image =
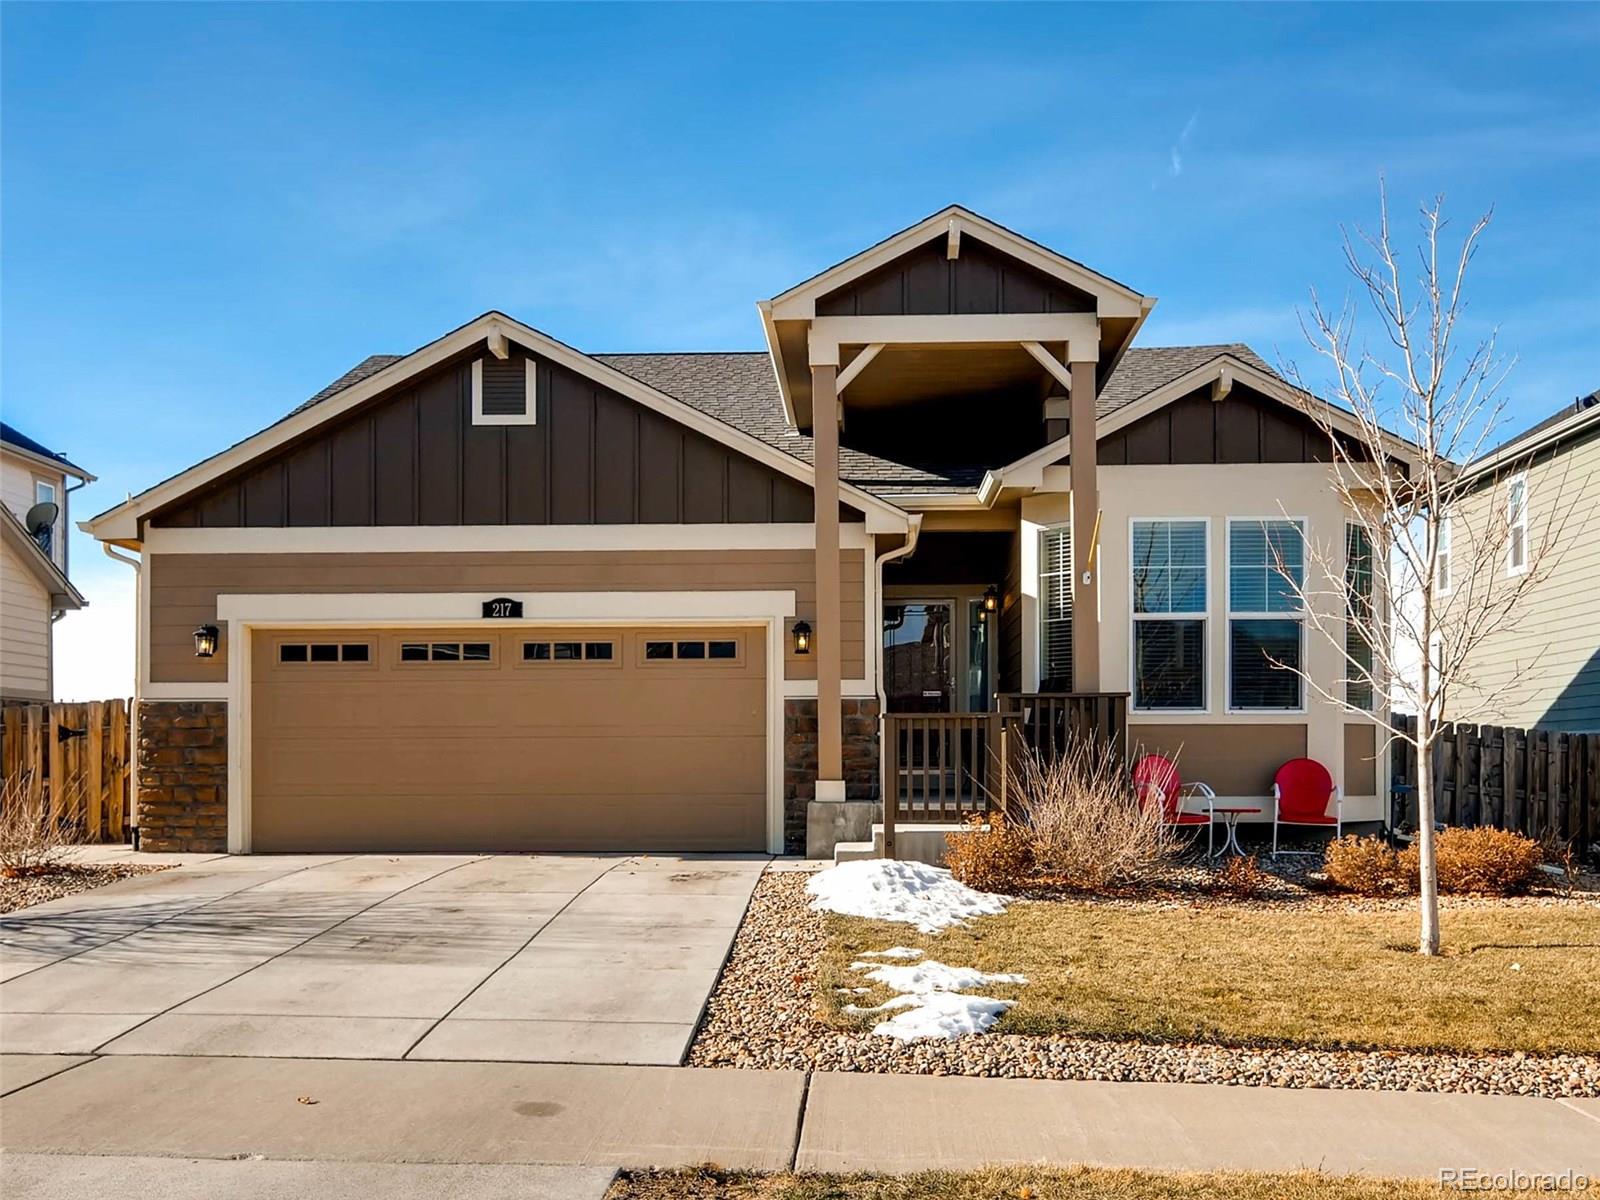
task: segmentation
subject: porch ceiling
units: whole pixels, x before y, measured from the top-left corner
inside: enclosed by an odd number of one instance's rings
[[[1019,345],[934,345],[885,346],[850,384],[841,398],[845,408],[881,408],[931,399],[1032,390],[1043,396],[1053,381],[1047,371]],[[844,362],[845,367],[862,348],[855,346]]]

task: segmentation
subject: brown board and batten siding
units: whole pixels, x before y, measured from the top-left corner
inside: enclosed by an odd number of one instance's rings
[[[1211,400],[1209,384],[1098,440],[1098,462],[1101,466],[1189,464],[1300,463],[1326,462],[1332,458],[1327,433],[1306,415],[1237,383],[1221,402]],[[1359,448],[1352,444],[1351,451],[1360,457]]]
[[[991,314],[996,313],[1072,313],[1097,311],[1095,298],[972,238],[963,239],[957,259],[948,259],[946,237],[941,236],[817,300],[816,309],[818,316]]]
[[[163,527],[328,527],[333,526],[798,523],[812,521],[811,487],[558,364],[537,357],[535,425],[473,425],[471,418],[471,367],[480,352],[401,385],[344,418],[319,427],[304,439],[151,517]],[[843,506],[840,518],[859,521],[861,513]],[[519,371],[527,355],[515,350],[511,359]]]
[[[154,682],[224,682],[227,678],[226,629],[216,655],[208,660],[194,657],[192,634],[198,624],[215,622],[219,594],[323,594],[481,592],[486,596],[523,592],[734,590],[794,590],[798,617],[816,623],[814,552],[806,549],[766,550],[713,550],[218,554],[153,554],[149,556],[150,679]],[[865,611],[866,551],[855,549],[841,551],[842,674],[846,680],[864,678],[866,661]],[[815,656],[797,656],[785,637],[786,679],[815,678]]]

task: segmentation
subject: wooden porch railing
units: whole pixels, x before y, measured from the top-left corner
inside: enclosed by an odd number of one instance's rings
[[[1109,741],[1118,757],[1125,753],[1127,694],[1002,693],[995,712],[891,713],[883,717],[881,746],[884,854],[895,858],[895,829],[900,822],[961,823],[973,814],[986,813],[1003,795],[1002,758],[1022,747],[1034,748],[1052,758],[1078,741],[1093,740]]]

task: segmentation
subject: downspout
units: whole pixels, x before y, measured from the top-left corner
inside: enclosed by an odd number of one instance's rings
[[[135,665],[132,710],[130,714],[129,738],[137,745],[137,724],[141,693],[143,645],[142,559],[120,552],[111,542],[101,542],[102,549],[106,556],[131,567],[135,575]],[[139,847],[138,806],[129,796],[127,826],[131,845],[136,851]],[[130,783],[130,789],[136,788],[138,782],[134,778]]]
[[[62,574],[70,579],[70,498],[71,494],[87,485],[89,480],[81,478],[79,484],[68,487],[64,487],[62,495],[63,501],[61,512],[64,539],[62,547]]]
[[[883,568],[887,563],[905,558],[914,552],[919,538],[923,517],[921,513],[910,514],[910,520],[906,541],[902,546],[886,552],[875,559],[876,583],[876,596],[879,606],[875,652],[875,680],[877,697],[879,701],[880,747],[881,743],[882,717],[887,708],[887,698],[883,683],[883,652],[882,629],[883,587]]]

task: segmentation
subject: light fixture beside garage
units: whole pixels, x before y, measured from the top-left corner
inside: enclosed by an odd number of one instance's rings
[[[194,633],[195,656],[201,658],[212,658],[216,652],[218,641],[218,627],[210,624],[201,624]]]
[[[812,641],[812,628],[808,622],[801,620],[795,623],[792,630],[794,651],[796,655],[805,655],[810,653]]]

